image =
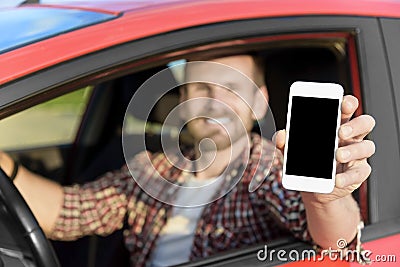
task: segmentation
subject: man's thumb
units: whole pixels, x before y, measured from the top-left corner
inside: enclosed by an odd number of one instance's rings
[[[279,149],[283,152],[285,146],[286,136],[286,131],[284,130],[278,130],[274,135],[272,139],[278,149]]]

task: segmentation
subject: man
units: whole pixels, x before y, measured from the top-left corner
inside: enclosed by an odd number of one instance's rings
[[[336,241],[343,238],[350,243],[355,237],[360,219],[358,207],[351,194],[369,175],[371,169],[366,160],[375,152],[374,142],[362,139],[373,129],[375,122],[371,116],[364,115],[350,120],[358,105],[357,99],[351,96],[345,96],[342,105],[342,124],[339,131],[340,147],[336,153],[338,164],[335,190],[330,194],[317,194],[284,190],[281,185],[281,154],[273,155],[273,145],[260,137],[250,133],[254,121],[264,116],[266,111],[267,87],[259,82],[259,89],[240,87],[241,80],[230,81],[231,76],[223,71],[215,75],[219,80],[211,83],[197,82],[209,80],[210,69],[204,63],[186,66],[186,80],[191,82],[182,87],[180,99],[182,104],[197,99],[204,101],[201,105],[190,104],[182,107],[181,114],[187,123],[187,127],[194,140],[194,147],[184,150],[185,157],[194,160],[176,169],[164,153],[141,153],[120,170],[108,173],[95,181],[81,186],[62,187],[21,167],[14,182],[32,210],[46,234],[52,239],[71,240],[90,234],[106,235],[125,226],[125,239],[134,267],[149,264],[156,266],[177,264],[189,260],[208,256],[219,251],[267,241],[290,232],[296,237],[317,244],[323,248],[337,248]],[[234,55],[211,59],[213,63],[237,70],[255,81],[259,81],[261,71],[251,55]],[[197,187],[198,193],[188,195],[186,190],[171,191],[157,185],[159,176],[172,182],[189,187]],[[5,154],[1,154],[0,165],[10,175],[13,169],[13,161]],[[258,190],[251,194],[248,189],[252,178],[267,175]],[[285,131],[279,131],[276,135],[276,145],[281,151],[285,144]],[[230,188],[230,181],[237,176],[240,169],[240,179]],[[146,183],[150,184],[149,188],[152,192],[142,191]],[[190,208],[184,208],[178,203],[189,203]],[[146,168],[144,162],[151,162],[153,168]],[[213,145],[204,144],[203,140],[209,140]],[[187,171],[195,165],[193,172]],[[317,131],[317,127],[308,131]],[[242,157],[246,159],[243,165]]]

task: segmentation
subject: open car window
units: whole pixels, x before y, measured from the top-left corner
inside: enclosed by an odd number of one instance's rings
[[[265,65],[265,74],[269,97],[269,103],[276,125],[276,129],[284,129],[286,122],[287,104],[290,84],[297,81],[332,82],[340,84],[345,88],[345,94],[354,94],[361,102],[362,97],[359,85],[359,77],[356,71],[358,67],[355,58],[354,38],[349,33],[329,33],[327,38],[319,38],[321,33],[315,34],[286,36],[276,37],[271,42],[266,36],[264,42],[242,46],[228,46],[209,51],[210,45],[204,53],[205,59],[211,55],[224,55],[224,49],[236,53],[249,50],[257,53],[262,59]],[[155,127],[145,128],[151,130],[151,135],[160,138],[160,129],[166,116],[173,108],[179,101],[179,90],[166,90],[164,96],[160,99],[149,117],[152,126],[159,124],[159,128]],[[165,65],[170,66],[178,62],[188,62],[194,59],[201,60],[202,52],[197,52],[203,48],[197,47],[195,52],[187,51],[182,53],[182,57],[173,57]],[[367,205],[365,188],[354,192],[354,197],[359,201],[364,218],[367,222]],[[289,244],[294,241],[289,235],[283,234],[275,240],[269,240],[258,245],[270,244],[279,248],[284,243]],[[238,253],[237,249],[220,252],[221,259],[228,258],[233,254]],[[206,260],[195,263],[188,263],[188,266],[199,266],[213,262]],[[178,81],[182,79],[182,72],[173,72],[174,78]],[[175,136],[179,129],[164,132]],[[135,121],[132,116],[131,122],[133,126]],[[151,142],[152,146],[160,142]],[[252,130],[258,132],[257,126]],[[161,150],[161,147],[151,149]],[[358,110],[358,114],[362,111]]]
[[[63,145],[73,143],[91,94],[92,88],[89,86],[45,102],[6,118],[0,122],[0,138],[2,141],[0,145],[0,150],[21,150],[36,147],[46,147]]]

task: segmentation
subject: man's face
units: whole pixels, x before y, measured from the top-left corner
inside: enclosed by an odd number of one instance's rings
[[[250,132],[253,126],[253,122],[256,117],[253,108],[257,106],[257,102],[261,101],[266,102],[266,95],[265,87],[262,88],[265,92],[260,93],[260,91],[249,79],[254,79],[254,73],[255,65],[252,57],[247,55],[240,55],[221,58],[212,60],[212,64],[206,62],[193,64],[188,64],[186,71],[186,81],[188,81],[185,88],[181,90],[181,103],[188,101],[183,110],[184,114],[183,117],[189,118],[187,125],[188,130],[197,142],[206,138],[212,139],[216,145],[218,150],[226,148],[239,139]],[[192,103],[191,100],[197,100]]]

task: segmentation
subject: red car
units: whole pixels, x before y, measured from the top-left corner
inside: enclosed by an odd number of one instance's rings
[[[272,1],[252,0],[190,1],[166,0],[162,1],[104,1],[25,4],[15,7],[0,9],[0,141],[0,149],[10,153],[29,169],[63,184],[84,183],[107,171],[119,168],[125,162],[121,145],[122,126],[126,109],[132,96],[144,81],[159,71],[187,58],[222,54],[228,52],[257,51],[266,62],[266,76],[271,107],[277,129],[285,128],[289,85],[298,80],[332,82],[342,84],[346,94],[354,94],[362,104],[356,114],[367,113],[373,115],[378,123],[369,137],[377,146],[376,154],[369,161],[373,170],[369,179],[353,195],[359,203],[366,227],[361,232],[365,249],[371,252],[372,266],[398,266],[400,259],[400,178],[400,120],[400,2],[395,0],[352,0],[301,1],[289,0]],[[29,209],[13,185],[1,173],[0,187],[0,266],[129,266],[129,255],[123,244],[123,229],[106,237],[90,236],[71,242],[48,242]],[[324,261],[316,260],[301,251],[309,251],[309,246],[287,235],[266,244],[253,244],[245,249],[225,251],[209,258],[184,264],[188,266],[267,266],[282,264],[289,266],[358,266],[355,262],[339,261],[326,257]],[[160,132],[159,126],[178,101],[177,91],[171,90],[158,104],[148,119],[145,136],[151,150],[159,149]],[[132,135],[138,134],[134,128],[147,118],[132,118]],[[271,257],[265,257],[265,245],[279,253]]]

